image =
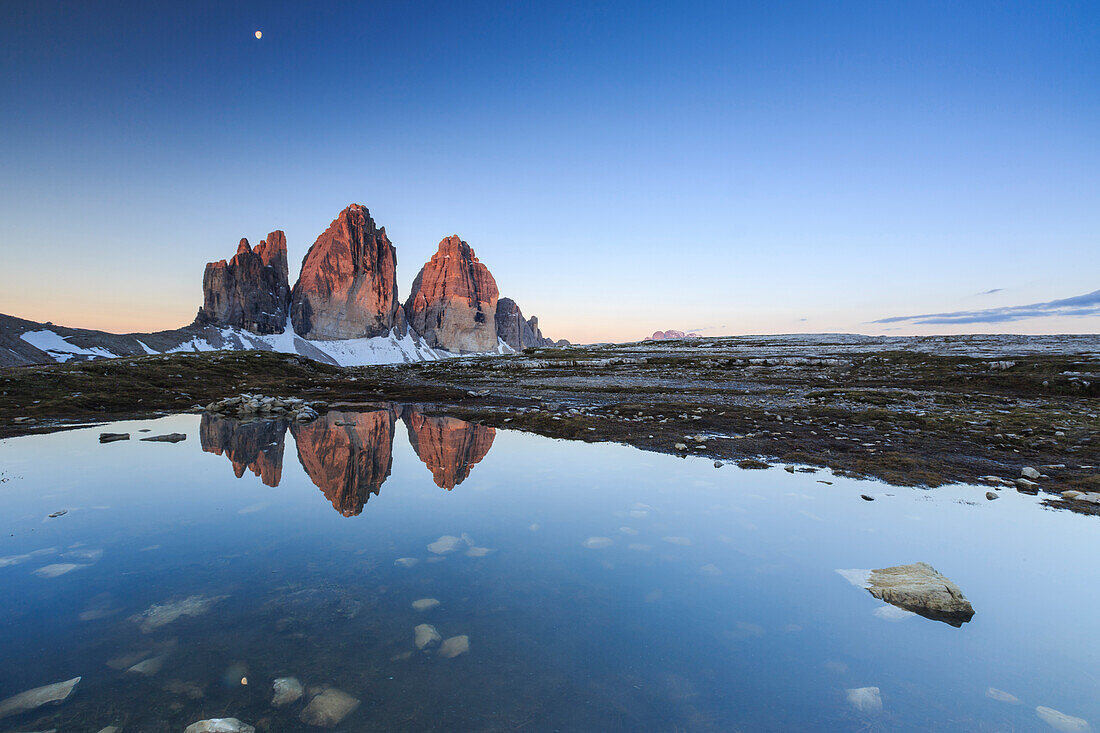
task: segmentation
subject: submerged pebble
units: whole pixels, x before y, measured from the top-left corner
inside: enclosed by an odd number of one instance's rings
[[[864,687],[862,688],[855,688],[846,690],[848,702],[860,712],[869,713],[881,711],[883,707],[879,687]]]
[[[439,642],[442,638],[434,626],[427,624],[419,624],[414,629],[414,641],[417,648],[422,650]]]
[[[611,545],[613,542],[610,538],[597,536],[595,537],[590,537],[581,544],[586,548],[591,549],[596,549],[605,548]]]
[[[193,723],[186,728],[184,733],[255,733],[255,729],[253,726],[246,724],[235,718],[221,718],[219,719],[209,719],[200,721]]]
[[[303,696],[304,692],[303,687],[298,679],[294,677],[286,677],[276,679],[273,684],[274,695],[272,701],[272,705],[278,707],[295,702]]]
[[[28,690],[0,701],[0,718],[25,712],[49,703],[59,703],[68,698],[82,678],[76,677],[69,680]]]
[[[446,554],[455,551],[463,540],[459,537],[446,535],[427,545],[427,549],[431,552],[438,555]]]
[[[333,727],[339,724],[361,704],[359,700],[344,692],[334,688],[330,688],[313,698],[300,715],[300,720],[306,724],[321,727]]]
[[[989,687],[986,692],[986,696],[994,700],[1001,702],[1013,704],[1017,704],[1020,702],[1017,697],[1007,692],[991,687]]]
[[[1088,722],[1084,719],[1062,713],[1063,712],[1044,706],[1038,706],[1036,709],[1037,716],[1051,727],[1063,733],[1088,733],[1092,730]]]
[[[453,658],[469,651],[469,638],[466,634],[446,639],[441,645],[439,651],[439,655],[445,658]]]
[[[222,596],[208,597],[200,595],[194,595],[183,599],[162,604],[154,604],[141,614],[131,617],[134,622],[139,623],[143,632],[148,633],[184,617],[191,617],[206,614],[214,604],[228,597]]]
[[[419,612],[423,612],[439,606],[440,602],[434,598],[424,598],[412,602],[412,608]]]

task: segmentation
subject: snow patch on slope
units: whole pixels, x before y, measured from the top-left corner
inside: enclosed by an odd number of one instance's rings
[[[83,348],[70,343],[58,334],[48,329],[36,331],[28,331],[21,334],[20,338],[36,348],[47,353],[57,362],[64,363],[76,356],[115,358],[120,356],[102,347]]]

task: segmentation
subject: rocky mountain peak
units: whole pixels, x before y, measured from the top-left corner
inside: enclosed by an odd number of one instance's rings
[[[196,317],[196,324],[239,328],[259,334],[271,334],[284,332],[289,311],[290,295],[285,234],[279,230],[271,232],[254,251],[246,239],[241,239],[235,255],[229,262],[222,260],[206,264],[203,283],[204,302]]]
[[[403,319],[398,314],[399,304],[396,279],[396,249],[388,239],[384,227],[377,227],[365,206],[353,204],[345,208],[311,246],[303,261],[301,275],[292,293],[291,316],[295,331],[303,337],[326,340],[383,336],[395,328],[403,335]]]
[[[411,293],[404,307],[410,325],[432,347],[458,353],[486,352],[497,349],[496,314],[498,291],[495,280],[489,271],[477,258],[472,248],[455,234],[440,241],[437,251],[425,265],[414,280]]]

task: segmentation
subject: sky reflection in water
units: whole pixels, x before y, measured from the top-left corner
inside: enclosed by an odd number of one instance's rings
[[[333,686],[362,701],[339,729],[786,730],[972,730],[1043,729],[1034,707],[1044,705],[1094,722],[1100,720],[1099,643],[1089,626],[1100,597],[1097,518],[1041,509],[1036,498],[1008,491],[991,503],[978,488],[906,489],[813,474],[713,468],[710,461],[649,454],[624,446],[572,443],[488,428],[407,408],[335,413],[307,425],[184,416],[0,441],[1,588],[0,697],[81,675],[82,681],[64,704],[0,719],[0,730],[85,729],[178,730],[201,718],[230,715],[272,730],[301,730],[301,703],[271,707],[272,679],[295,675],[308,687]],[[901,613],[845,582],[836,569],[884,567],[918,561],[928,562],[959,585],[974,605],[976,616],[960,628]],[[414,646],[414,626],[432,624],[442,639],[467,636],[470,650],[452,658]],[[149,607],[189,599],[199,611],[150,626]],[[882,711],[857,710],[845,690],[878,686]],[[138,443],[141,429],[189,434],[180,444]],[[127,658],[160,660],[156,673],[125,672]],[[100,430],[130,431],[131,441],[99,445]],[[989,698],[989,687],[1010,692],[1019,704]]]

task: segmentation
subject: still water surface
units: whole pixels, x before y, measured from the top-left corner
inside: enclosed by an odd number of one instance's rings
[[[612,445],[557,441],[423,414],[409,407],[329,414],[309,425],[186,415],[0,441],[0,698],[81,675],[81,682],[65,702],[0,718],[0,730],[94,731],[115,724],[127,731],[178,731],[201,718],[234,717],[268,731],[313,730],[299,719],[312,694],[335,687],[361,702],[335,729],[350,731],[417,730],[981,731],[1054,730],[1034,710],[1042,705],[1088,721],[1100,722],[1100,641],[1094,619],[1100,604],[1100,520],[1041,508],[1036,498],[1008,491],[989,503],[982,488],[905,489],[811,473],[748,471]],[[926,561],[959,585],[977,612],[961,629],[893,609],[845,581],[837,569],[884,567]],[[307,688],[303,700],[273,707],[272,679],[293,676]],[[881,710],[857,710],[846,690],[874,686],[880,690]],[[172,432],[188,434],[182,443],[148,443],[137,438]],[[100,445],[103,430],[129,432],[132,440]],[[414,628],[432,626],[429,644],[418,650]],[[1014,695],[1017,703],[989,697],[990,687]]]

